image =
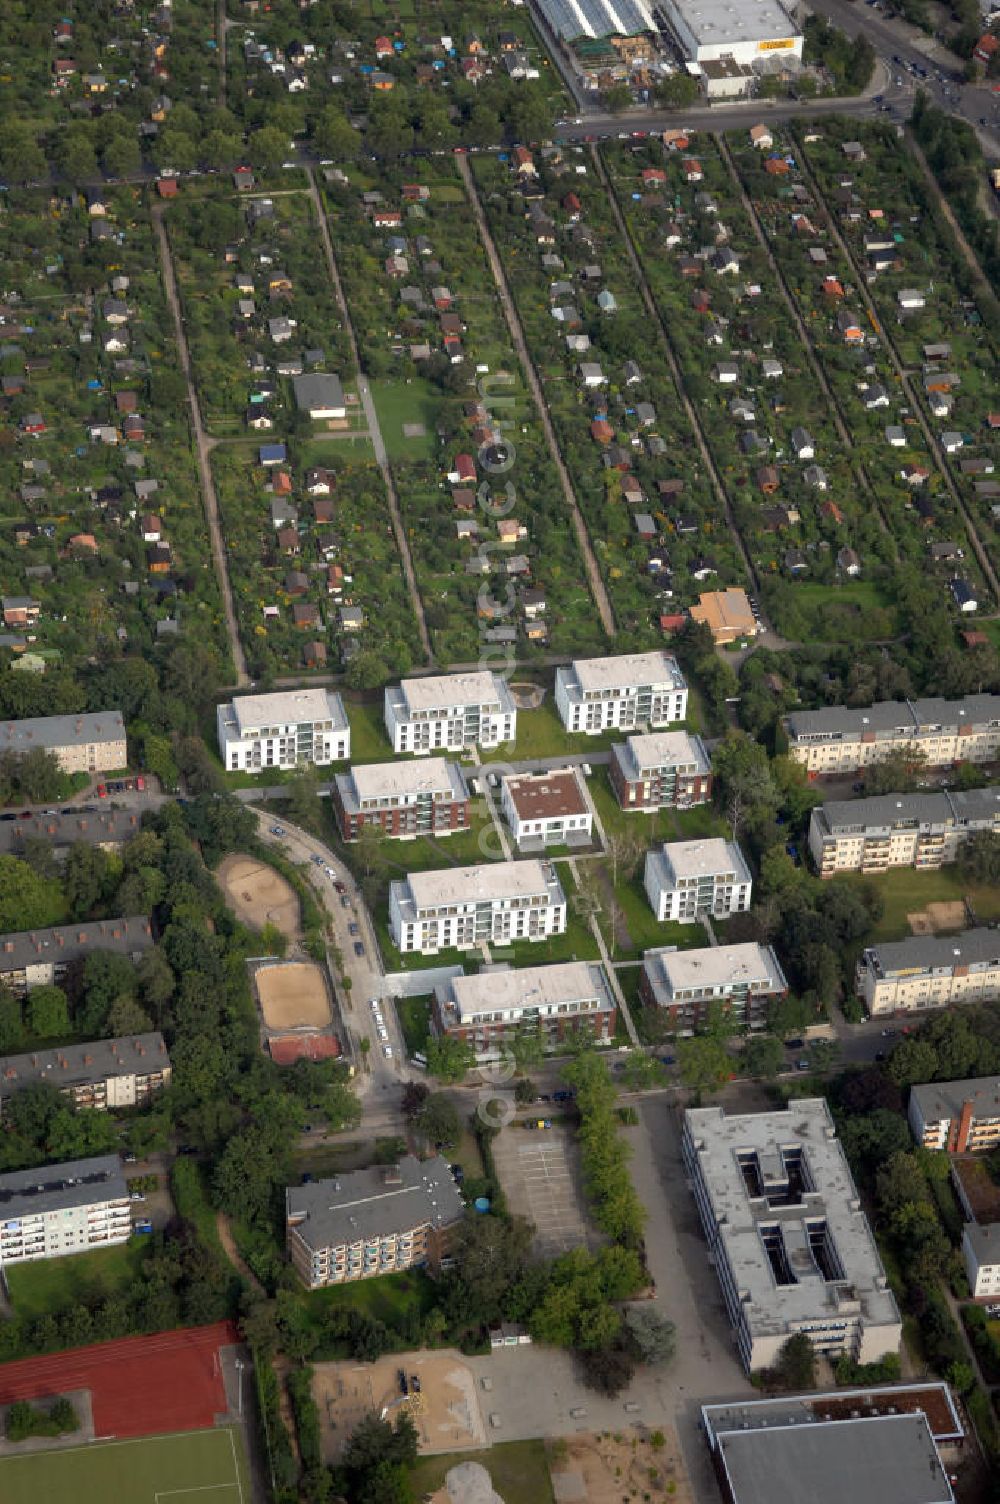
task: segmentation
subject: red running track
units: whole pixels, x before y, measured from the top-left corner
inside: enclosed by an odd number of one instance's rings
[[[226,1321],[209,1326],[172,1331],[108,1342],[0,1365],[0,1405],[84,1388],[91,1391],[95,1433],[99,1436],[131,1437],[212,1427],[216,1415],[228,1409],[219,1362],[213,1361],[220,1348],[240,1341],[236,1328]]]

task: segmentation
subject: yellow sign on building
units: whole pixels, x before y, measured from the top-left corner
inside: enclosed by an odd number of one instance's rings
[[[758,42],[758,51],[785,50],[792,49],[795,44],[792,38],[787,39],[769,40]]]

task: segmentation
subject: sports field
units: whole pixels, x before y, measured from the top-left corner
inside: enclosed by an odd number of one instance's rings
[[[240,1436],[232,1427],[156,1437],[86,1445],[16,1457],[0,1458],[0,1498],[7,1504],[65,1504],[132,1504],[249,1504],[250,1496],[245,1456]]]

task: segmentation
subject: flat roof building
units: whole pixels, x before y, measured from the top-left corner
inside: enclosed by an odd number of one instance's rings
[[[592,814],[580,773],[574,767],[543,772],[513,775],[503,779],[501,790],[501,809],[519,848],[537,849],[549,845],[588,845],[592,836]]]
[[[993,1076],[915,1085],[911,1087],[908,1105],[908,1120],[916,1141],[927,1148],[961,1154],[995,1148],[1000,1141],[1000,1076]]]
[[[446,1248],[448,1232],[465,1216],[465,1206],[447,1162],[440,1156],[422,1162],[408,1154],[397,1165],[372,1167],[286,1189],[286,1241],[292,1264],[303,1283],[311,1289],[379,1276],[426,1264],[436,1265]]]
[[[653,811],[660,808],[686,808],[709,802],[712,784],[710,760],[701,738],[685,731],[632,734],[625,743],[614,743],[608,770],[612,787],[623,810]]]
[[[668,842],[646,854],[644,884],[650,904],[658,920],[694,923],[703,915],[724,918],[749,909],[752,884],[751,874],[737,843],[720,838],[707,838],[688,841]]]
[[[60,982],[71,963],[95,951],[114,951],[136,962],[154,944],[150,920],[144,916],[130,916],[0,935],[0,983],[17,996],[22,996],[36,986]]]
[[[131,1233],[130,1197],[118,1155],[107,1155],[15,1172],[0,1176],[0,1266],[76,1254],[97,1247],[126,1243]]]
[[[653,728],[684,720],[687,709],[687,685],[674,656],[660,651],[575,660],[571,666],[556,668],[554,703],[567,731],[595,735],[609,728],[636,730],[643,726]]]
[[[724,0],[664,0],[665,14],[685,56],[689,61],[699,63],[729,57],[737,64],[749,65],[773,58],[801,60],[803,40],[800,28],[779,0],[742,0],[737,7]]]
[[[882,795],[860,800],[831,801],[812,810],[808,840],[809,850],[821,877],[847,871],[875,874],[900,865],[931,869],[956,860],[960,848],[971,835],[981,831],[1000,834],[1000,786],[964,792],[941,791]]]
[[[993,1001],[1000,997],[1000,931],[977,927],[954,935],[920,935],[897,942],[884,942],[864,949],[857,963],[856,990],[872,1016],[960,1004]]]
[[[0,721],[0,751],[21,754],[40,749],[55,755],[62,772],[69,774],[80,772],[99,773],[125,768],[127,764],[126,733],[121,713],[115,709],[97,712]]]
[[[750,603],[746,591],[740,588],[731,587],[724,590],[701,593],[698,603],[690,608],[691,619],[709,627],[714,641],[718,645],[731,643],[739,639],[755,637],[761,629]]]
[[[616,1006],[604,969],[599,962],[571,962],[523,968],[487,967],[475,975],[452,977],[435,987],[434,1002],[435,1025],[441,1033],[461,1038],[474,1045],[478,1055],[489,1054],[504,1038],[520,1030],[537,1027],[546,1045],[554,1045],[582,1027],[592,1031],[596,1039],[610,1039],[615,1030]]]
[[[265,694],[241,696],[217,707],[218,743],[224,766],[229,771],[263,772],[312,765],[320,766],[350,758],[350,728],[340,695],[324,688],[313,687]]]
[[[28,1052],[0,1058],[0,1116],[9,1097],[27,1086],[42,1082],[55,1086],[74,1101],[75,1106],[103,1110],[135,1106],[168,1085],[171,1078],[171,1063],[163,1037],[158,1031]]]
[[[787,994],[788,985],[773,948],[752,942],[678,951],[673,946],[646,952],[640,976],[640,994],[645,1004],[666,1009],[673,1029],[680,1034],[690,1034],[706,1018],[712,1003],[720,1003],[730,1010],[736,1022],[758,1029],[765,1027],[768,1003]]]
[[[553,866],[536,858],[407,874],[403,880],[390,883],[390,929],[394,943],[401,952],[433,953],[444,948],[471,949],[481,943],[500,944],[527,940],[538,942],[565,930],[567,910],[565,895]]]
[[[1000,753],[1000,695],[976,694],[955,701],[933,698],[878,703],[862,708],[840,706],[793,712],[782,720],[789,741],[789,754],[814,776],[851,772],[878,763],[898,750],[923,756],[930,767],[945,766],[961,761],[980,762],[996,761]]]
[[[424,834],[443,836],[469,827],[471,802],[465,776],[457,763],[439,757],[423,761],[406,761],[352,766],[346,773],[335,776],[332,793],[333,805],[343,839],[354,841],[365,824],[377,824],[388,837],[411,839]]]
[[[902,1322],[825,1099],[810,1098],[793,1101],[783,1110],[729,1115],[720,1107],[688,1109],[684,1117],[682,1155],[734,1333],[740,1359],[748,1372],[773,1365],[784,1342],[794,1333],[805,1333],[819,1352],[833,1357],[845,1352],[859,1363],[876,1362],[899,1349]]]
[[[797,1395],[778,1395],[709,1404],[702,1407],[702,1423],[710,1447],[714,1447],[716,1437],[738,1430],[756,1430],[834,1421],[849,1426],[854,1421],[899,1415],[923,1415],[938,1448],[951,1457],[963,1447],[966,1433],[953,1395],[945,1381],[932,1380],[909,1383],[904,1382],[859,1388],[841,1388],[831,1391],[812,1391]],[[849,1444],[849,1429],[843,1433]]]
[[[425,755],[432,752],[457,751],[475,746],[493,747],[516,738],[516,707],[505,680],[488,670],[403,680],[399,685],[385,687],[384,716],[387,731],[394,751]]]

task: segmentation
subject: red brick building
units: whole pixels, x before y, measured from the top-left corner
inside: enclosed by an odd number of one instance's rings
[[[334,810],[342,836],[347,841],[356,840],[365,823],[377,824],[387,837],[405,839],[425,835],[445,836],[454,831],[468,829],[470,821],[470,795],[462,770],[457,763],[436,759],[355,766],[335,779],[332,794]]]
[[[700,738],[682,731],[629,736],[627,742],[613,745],[608,770],[613,790],[623,810],[648,811],[666,807],[687,808],[708,802],[711,796],[712,776],[708,754]]]

